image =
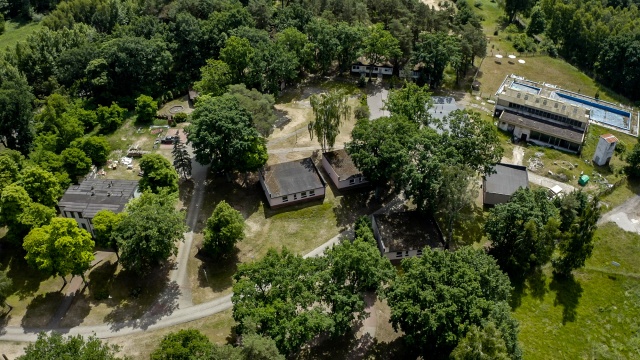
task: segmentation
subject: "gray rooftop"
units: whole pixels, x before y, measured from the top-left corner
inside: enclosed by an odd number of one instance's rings
[[[494,167],[495,173],[487,176],[485,183],[485,191],[489,193],[507,195],[511,195],[516,192],[519,188],[528,188],[528,175],[527,168],[523,166],[499,163]]]
[[[327,152],[323,153],[323,157],[327,160],[338,176],[341,181],[349,179],[353,177],[361,177],[362,173],[358,169],[353,162],[351,157],[347,153],[344,149],[334,150],[336,151]]]
[[[583,138],[585,133],[585,129],[578,129],[570,126],[562,125],[533,116],[508,110],[504,110],[500,116],[500,120],[513,125],[521,126],[556,137],[578,144],[582,143]]]
[[[381,236],[381,240],[389,252],[405,251],[416,249],[422,249],[428,246],[432,248],[442,248],[443,236],[433,216],[420,213],[416,211],[409,211],[386,214],[375,214],[374,218]]]
[[[272,198],[320,188],[325,186],[325,181],[320,175],[316,167],[311,158],[281,163],[263,167],[262,174],[267,190]]]
[[[105,209],[110,210],[116,213],[121,212],[129,200],[134,197],[139,181],[128,180],[92,179],[83,181],[80,185],[72,185],[68,188],[63,196],[58,203],[59,210],[68,211],[81,212],[84,218],[92,218],[99,211]]]

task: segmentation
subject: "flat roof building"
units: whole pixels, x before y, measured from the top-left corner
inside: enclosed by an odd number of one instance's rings
[[[278,164],[265,166],[260,171],[260,182],[271,208],[281,207],[297,203],[319,199],[324,199],[326,183],[310,157],[305,159],[286,162]]]
[[[372,228],[381,254],[391,260],[399,260],[409,257],[421,256],[425,247],[438,248],[443,248],[444,239],[441,231],[433,216],[415,211],[409,211],[386,214],[375,214],[372,218]]]
[[[57,208],[62,216],[68,218],[72,218],[78,222],[79,226],[88,231],[93,235],[93,229],[92,220],[96,213],[101,210],[109,210],[115,213],[122,212],[126,204],[133,198],[138,196],[138,181],[130,180],[93,179],[84,181],[78,185],[71,185],[65,192],[63,196],[58,203]]]
[[[495,205],[508,202],[516,191],[521,188],[528,188],[529,184],[527,168],[523,166],[509,164],[497,163],[494,168],[495,173],[488,175],[483,180],[483,203],[487,205]]]

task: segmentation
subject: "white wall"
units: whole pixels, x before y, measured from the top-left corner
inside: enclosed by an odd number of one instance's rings
[[[392,251],[388,248],[385,245],[381,238],[377,224],[374,216],[371,217],[374,236],[375,240],[376,239],[381,255],[391,260],[400,260],[404,258],[413,257],[422,255],[422,249],[418,249],[399,252],[395,251]]]
[[[613,156],[615,149],[617,143],[611,143],[607,142],[604,138],[600,137],[596,150],[594,154],[593,161],[599,166],[604,166]]]
[[[283,201],[283,196],[275,197],[271,197],[261,176],[260,178],[260,182],[269,203],[270,207],[284,206],[298,203],[312,199],[317,199],[324,198],[325,194],[325,186],[314,189],[314,195],[309,195],[309,191],[306,191],[305,197],[302,196],[302,192],[287,195],[287,201]]]
[[[325,170],[329,175],[331,179],[334,184],[338,189],[342,189],[352,187],[363,184],[368,182],[365,177],[361,176],[353,179],[355,183],[351,183],[349,179],[344,180],[340,180],[340,176],[338,175],[326,159],[323,157],[322,161],[322,165]]]
[[[380,66],[380,67],[373,66],[371,70],[368,66],[352,65],[351,72],[360,73],[365,73],[367,74],[371,72],[373,74],[377,74],[392,75],[393,71],[393,68]]]

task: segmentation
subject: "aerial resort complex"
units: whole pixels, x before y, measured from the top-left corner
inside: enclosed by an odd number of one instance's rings
[[[506,77],[495,94],[496,102],[494,117],[499,119],[498,128],[513,133],[514,137],[520,140],[573,152],[580,152],[584,138],[591,123],[596,124],[616,130],[631,134],[637,134],[638,129],[631,126],[633,113],[630,109],[624,109],[614,104],[563,89],[555,85],[543,82],[539,83],[511,74]]]

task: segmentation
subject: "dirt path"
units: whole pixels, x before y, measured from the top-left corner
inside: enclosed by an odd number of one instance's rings
[[[569,193],[576,190],[574,186],[552,179],[539,175],[529,171],[528,173],[529,181],[533,183],[547,188],[551,188],[557,185],[561,187],[565,193]],[[514,146],[511,158],[503,158],[502,161],[508,163],[516,165],[523,165],[523,158],[525,153],[524,149],[520,146]]]
[[[614,208],[610,211],[602,215],[597,225],[601,225],[608,222],[615,222],[622,230],[633,232],[640,234],[640,196],[636,195],[622,204]]]

